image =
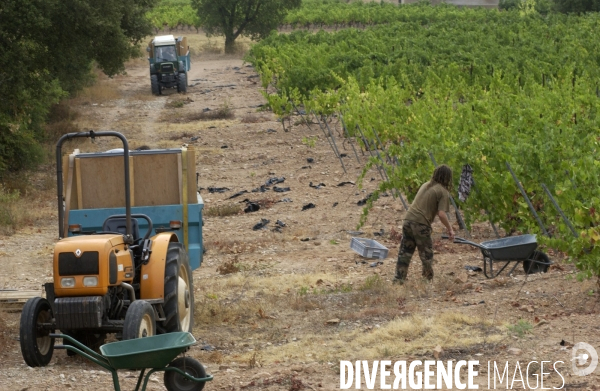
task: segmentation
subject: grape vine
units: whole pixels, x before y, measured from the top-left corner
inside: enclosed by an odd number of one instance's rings
[[[511,165],[553,238],[538,237],[541,242],[567,252],[586,276],[600,275],[600,252],[594,245],[599,239],[600,163],[598,159],[600,112],[599,84],[600,78],[600,16],[593,14],[578,16],[551,15],[547,17],[479,9],[460,9],[449,6],[432,7],[419,5],[396,7],[404,13],[403,21],[362,29],[349,28],[336,32],[275,34],[253,47],[248,58],[260,72],[268,101],[276,114],[285,115],[292,111],[291,99],[320,114],[342,115],[350,133],[359,126],[372,140],[376,131],[389,155],[395,157],[398,164],[386,165],[391,178],[381,184],[380,191],[398,188],[411,199],[421,183],[429,177],[433,168],[429,154],[452,167],[457,175],[464,164],[473,166],[477,190],[460,206],[469,223],[489,218],[480,212],[488,209],[490,219],[501,224],[507,232],[541,232],[506,168],[506,162]],[[579,233],[578,238],[572,235],[543,191],[542,184],[546,184]]]

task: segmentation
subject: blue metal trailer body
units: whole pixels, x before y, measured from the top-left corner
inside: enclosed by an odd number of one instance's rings
[[[200,197],[198,204],[189,204],[187,209],[188,217],[187,221],[188,241],[186,248],[188,253],[190,266],[192,270],[199,268],[202,262],[203,256],[202,225],[202,212],[204,205]],[[131,214],[144,214],[150,217],[153,223],[153,231],[150,236],[156,235],[156,229],[169,228],[169,222],[175,220],[181,221],[182,225],[180,229],[168,231],[175,233],[181,243],[185,243],[184,236],[184,226],[183,205],[162,205],[156,206],[131,207]],[[69,225],[80,224],[82,232],[89,231],[102,231],[103,223],[108,216],[124,214],[126,208],[103,208],[101,209],[91,209],[71,210],[69,216]],[[145,219],[137,219],[139,228],[140,235],[144,235],[147,231],[148,225]],[[74,236],[70,232],[68,236]]]

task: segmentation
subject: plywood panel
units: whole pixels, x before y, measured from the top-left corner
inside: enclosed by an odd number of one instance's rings
[[[156,155],[137,155],[134,157],[135,187],[135,192],[136,206],[143,206],[164,205],[179,204],[180,197],[178,165],[177,161],[179,154],[158,154]]]
[[[0,290],[0,300],[7,300],[5,301],[14,300],[21,300],[25,301],[30,298],[40,296],[40,290]]]
[[[69,209],[78,209],[77,206],[78,198],[76,178],[77,178],[77,169],[75,163],[73,165],[73,170],[71,180],[71,193]],[[69,178],[68,175],[69,159],[69,155],[64,153],[63,158],[63,167],[62,165],[63,173],[62,171],[63,179],[63,199],[66,203],[67,195],[68,182]],[[72,154],[77,154],[80,152],[77,150]]]
[[[183,56],[187,54],[188,50],[187,37],[182,37],[181,41],[178,42],[178,46],[177,47],[179,56]]]
[[[20,311],[23,307],[27,300],[31,298],[41,296],[41,291],[20,291],[0,290],[0,311]]]
[[[78,195],[82,201],[80,208],[87,209],[121,207],[125,205],[125,198],[123,160],[123,156],[113,156],[103,157],[85,158],[77,158],[76,161],[79,161],[78,174],[78,191],[82,191]]]
[[[125,201],[123,163],[123,156],[100,156],[76,158],[73,170],[70,203],[70,210],[120,207],[124,207]],[[182,199],[182,153],[161,153],[159,154],[136,154],[130,156],[130,181],[132,206],[147,206],[180,204]],[[197,202],[195,151],[189,147],[187,154],[187,162],[188,202],[193,204]],[[64,155],[63,160],[63,195],[67,199],[68,165],[68,155]]]

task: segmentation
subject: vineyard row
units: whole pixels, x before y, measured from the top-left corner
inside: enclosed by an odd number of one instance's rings
[[[252,48],[249,58],[261,74],[265,95],[274,111],[284,117],[295,111],[292,102],[304,105],[306,111],[343,117],[349,136],[358,136],[357,129],[361,128],[368,144],[380,140],[381,154],[393,158],[394,165],[373,157],[363,173],[376,162],[384,166],[389,178],[381,184],[379,192],[400,189],[410,200],[422,182],[430,176],[433,166],[429,152],[433,153],[438,162],[449,164],[457,174],[466,163],[472,167],[477,190],[460,206],[468,222],[490,219],[498,223],[508,232],[541,232],[507,169],[507,163],[512,167],[552,237],[542,242],[567,252],[587,275],[600,274],[600,251],[593,246],[600,237],[600,219],[596,211],[600,205],[600,163],[598,159],[600,112],[599,84],[600,78],[600,18],[595,15],[577,16],[522,17],[518,13],[420,6],[412,8],[407,21],[363,30],[346,29],[339,32],[310,34],[305,32],[274,35]],[[541,185],[546,185],[578,232],[575,237],[562,221]]]

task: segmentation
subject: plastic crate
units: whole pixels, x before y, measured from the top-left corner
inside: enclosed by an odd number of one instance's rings
[[[389,249],[384,246],[376,241],[371,239],[360,238],[352,237],[350,245],[351,249],[358,253],[360,255],[367,258],[373,258],[384,259],[387,257]]]

